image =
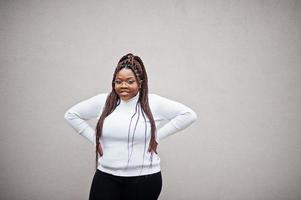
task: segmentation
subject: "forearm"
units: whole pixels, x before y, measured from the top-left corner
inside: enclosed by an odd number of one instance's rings
[[[192,111],[181,114],[177,116],[172,119],[162,127],[161,128],[157,130],[157,136],[156,140],[158,143],[163,139],[184,129],[191,125],[197,118],[197,116],[195,112],[191,110]]]
[[[95,145],[96,145],[95,140],[95,129],[94,129],[84,120],[80,118],[79,117],[77,113],[71,110],[69,110],[65,113],[64,117],[67,123],[75,130],[81,135],[85,137],[89,141]]]

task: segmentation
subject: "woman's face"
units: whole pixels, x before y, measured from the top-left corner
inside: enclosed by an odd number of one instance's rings
[[[122,100],[127,101],[133,97],[138,93],[139,89],[139,84],[134,74],[131,69],[122,68],[117,74],[115,78],[115,90],[118,95]]]

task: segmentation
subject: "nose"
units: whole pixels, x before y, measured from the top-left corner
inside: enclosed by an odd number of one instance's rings
[[[127,88],[127,86],[126,82],[122,82],[121,88]]]

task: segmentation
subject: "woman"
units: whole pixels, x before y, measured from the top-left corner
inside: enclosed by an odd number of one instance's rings
[[[65,120],[80,134],[94,144],[96,152],[96,171],[94,175],[90,190],[89,200],[155,200],[159,197],[162,186],[162,179],[160,167],[160,159],[156,150],[159,142],[163,139],[187,127],[197,119],[196,113],[188,107],[180,103],[155,94],[148,94],[148,80],[146,71],[143,62],[139,57],[129,53],[120,59],[113,75],[112,85],[112,89],[110,93],[101,93],[77,104],[67,110],[64,116]],[[94,131],[85,120],[97,118],[98,122]]]

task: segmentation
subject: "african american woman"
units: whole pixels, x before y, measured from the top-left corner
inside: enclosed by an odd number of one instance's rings
[[[80,102],[69,108],[65,113],[64,118],[79,134],[87,139],[94,144],[96,156],[95,163],[95,172],[90,189],[89,200],[155,200],[159,197],[162,187],[162,179],[160,165],[160,158],[157,152],[157,146],[161,140],[189,126],[197,119],[197,115],[192,109],[181,103],[177,102],[156,94],[148,93],[148,77],[143,63],[140,57],[129,53],[120,59],[113,75],[112,84],[112,90],[108,93],[101,93]],[[96,117],[98,121],[94,129],[85,121]]]

